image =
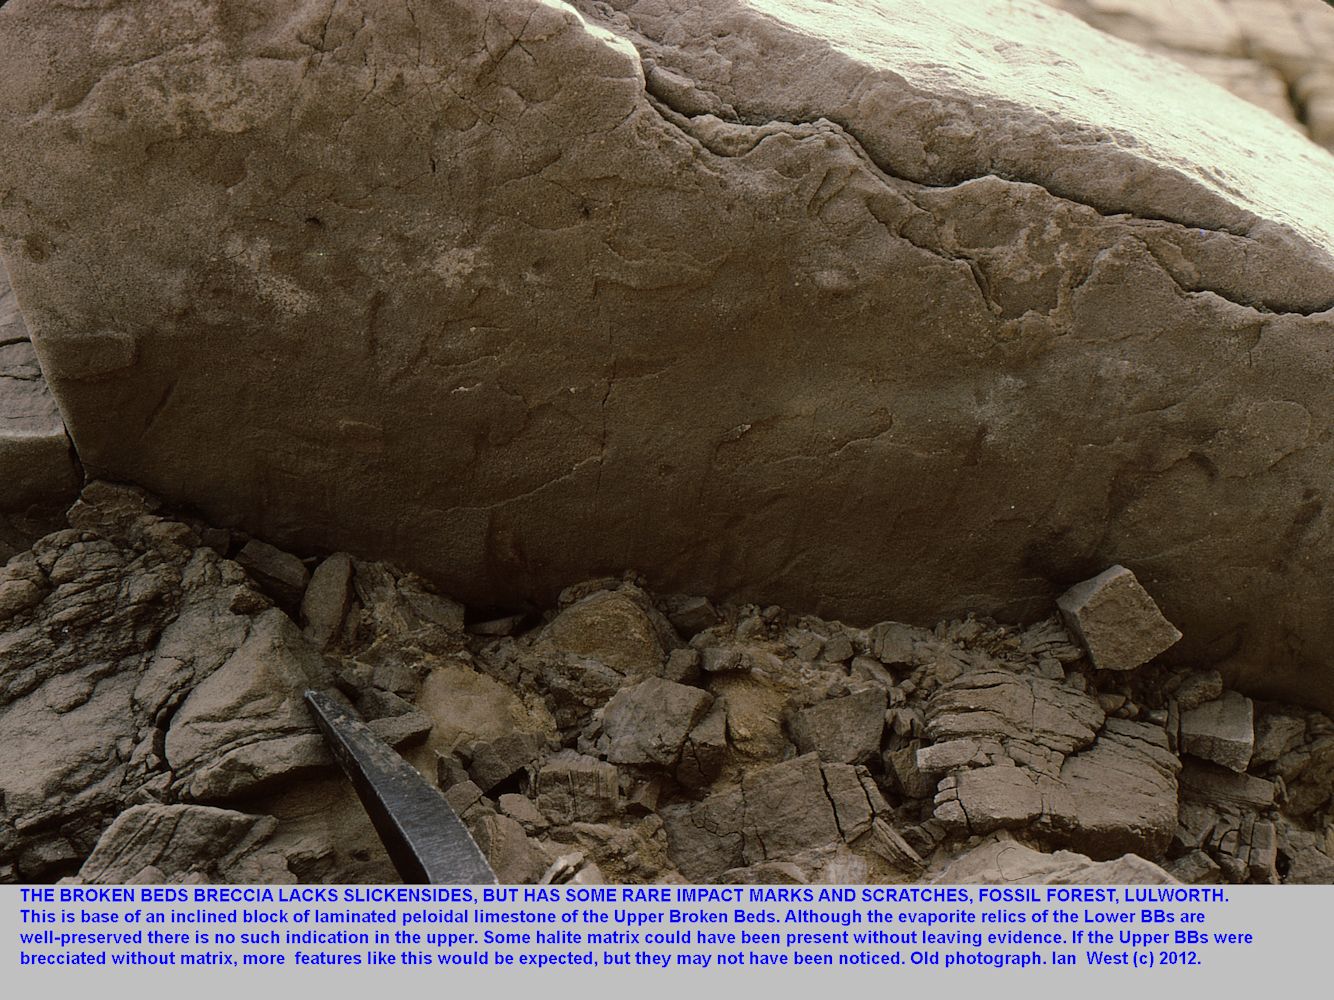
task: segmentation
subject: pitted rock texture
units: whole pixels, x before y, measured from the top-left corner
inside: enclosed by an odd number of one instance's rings
[[[1038,3],[685,0],[566,4],[533,0],[387,5],[358,0],[53,5],[13,0],[0,12],[0,240],[46,373],[89,470],[142,484],[284,548],[390,559],[476,605],[548,601],[565,581],[636,567],[659,589],[780,604],[867,625],[888,615],[924,624],[971,610],[1031,622],[1070,584],[1117,562],[1132,568],[1186,636],[1175,652],[1187,663],[1219,663],[1230,684],[1334,707],[1328,515],[1334,160],[1267,114]],[[555,714],[563,727],[618,686],[625,664],[603,663]],[[1165,85],[1193,106],[1187,118],[1162,105]],[[727,652],[702,661],[705,670],[741,663]]]
[[[448,798],[504,881],[900,882],[927,879],[1104,879],[1203,882],[1334,881],[1334,722],[1318,711],[1243,698],[1214,673],[1152,662],[1131,671],[1098,671],[1056,614],[1028,628],[971,617],[924,629],[889,621],[863,629],[766,606],[711,604],[703,617],[697,597],[653,594],[638,578],[601,578],[568,587],[545,613],[471,612],[410,573],[341,555],[319,560],[281,551],[265,562],[315,567],[305,593],[279,608],[234,557],[256,545],[248,535],[173,516],[140,490],[94,481],[68,514],[68,524],[0,569],[7,610],[0,622],[0,880],[385,882],[396,877],[351,786],[331,764],[299,695],[308,685],[344,698]],[[316,637],[297,628],[319,606]]]

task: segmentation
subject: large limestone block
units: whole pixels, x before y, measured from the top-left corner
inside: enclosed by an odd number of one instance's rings
[[[1323,580],[1334,543],[1326,508],[1332,452],[1334,160],[1278,122],[1191,74],[1030,0],[645,0],[569,5],[552,0],[456,0],[408,5],[326,0],[48,3],[12,0],[0,12],[0,241],[44,368],[91,471],[141,483],[293,552],[342,550],[400,562],[483,606],[546,595],[574,579],[636,567],[663,589],[774,602],[862,624],[890,617],[924,624],[969,608],[1016,619],[1041,616],[1064,588],[1115,562],[1131,567],[1186,636],[1173,654],[1224,665],[1229,679],[1334,705],[1324,652],[1334,637],[1334,599]]]

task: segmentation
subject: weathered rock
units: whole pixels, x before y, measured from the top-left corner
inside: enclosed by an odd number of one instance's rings
[[[147,0],[118,7],[122,34],[100,29],[103,8],[10,0],[1,13],[0,56],[10,82],[0,97],[0,239],[54,393],[90,469],[143,483],[293,551],[353,549],[405,564],[478,604],[519,602],[582,575],[634,566],[681,592],[750,596],[865,622],[893,613],[920,623],[965,609],[1035,618],[1067,583],[1116,560],[1152,568],[1152,590],[1188,637],[1179,655],[1229,661],[1226,674],[1334,703],[1334,681],[1320,661],[1334,634],[1322,496],[1332,453],[1327,369],[1334,192],[1328,156],[1269,116],[1166,64],[1025,3],[759,4],[736,0],[650,5],[468,1],[440,9],[280,0],[235,19],[224,0],[204,0],[186,17]],[[1166,87],[1193,111],[1183,119],[1160,100]]]
[[[98,884],[163,883],[200,881],[242,884],[295,882],[282,854],[265,845],[277,825],[272,817],[245,814],[204,805],[137,805],[120,814],[105,832],[78,873],[77,882]]]
[[[493,741],[517,732],[540,734],[544,737],[555,737],[555,725],[550,715],[536,702],[526,702],[506,686],[462,663],[448,663],[434,667],[427,675],[417,696],[417,707],[435,722],[430,744],[439,751],[446,753],[475,742]]]
[[[451,648],[465,626],[465,610],[458,602],[434,592],[426,582],[411,574],[404,575],[385,563],[367,563],[354,560],[354,589],[376,636],[402,646],[413,645],[425,648]]]
[[[353,565],[351,558],[343,553],[337,553],[322,561],[311,576],[301,601],[301,619],[306,637],[320,649],[327,649],[341,632],[351,604],[353,593],[352,585]]]
[[[1247,771],[1254,748],[1254,708],[1251,700],[1234,691],[1229,691],[1219,698],[1182,713],[1180,724],[1180,746],[1183,752],[1211,761],[1238,772]]]
[[[1069,629],[1083,644],[1093,665],[1099,669],[1125,671],[1137,667],[1168,649],[1181,638],[1181,633],[1166,619],[1131,571],[1122,566],[1114,566],[1097,576],[1072,587],[1059,598],[1057,604]]]
[[[624,675],[641,677],[660,673],[667,653],[666,633],[670,631],[657,619],[641,592],[627,589],[594,593],[563,610],[544,631],[544,638],[562,652],[594,659]]]
[[[637,685],[619,692],[608,702],[603,714],[603,727],[607,740],[607,759],[614,764],[647,764],[671,767],[677,763],[689,734],[705,717],[714,701],[713,696],[704,691],[656,678],[648,678]]]
[[[885,722],[886,694],[882,688],[874,687],[856,693],[823,701],[798,712],[792,724],[794,741],[801,753],[816,752],[822,761],[837,763],[863,763],[878,756]]]
[[[827,764],[822,767],[826,793],[833,806],[838,830],[845,841],[852,842],[869,830],[877,814],[887,808],[877,792],[875,802],[871,797],[871,793],[863,783],[858,773],[866,770],[844,764]]]
[[[828,796],[818,756],[814,753],[748,773],[739,787],[714,794],[697,804],[665,808],[662,813],[670,844],[671,858],[684,876],[695,881],[713,880],[727,870],[765,861],[782,860],[808,850],[821,848],[842,841],[833,806]]]
[[[614,766],[571,751],[563,751],[549,758],[539,772],[537,786],[537,807],[556,825],[584,822],[595,822],[614,814],[620,803],[618,771]]]
[[[1302,716],[1285,712],[1266,711],[1257,714],[1255,729],[1255,745],[1251,760],[1254,765],[1273,763],[1301,744],[1305,738],[1307,729],[1306,722]]]
[[[1207,853],[1201,850],[1195,850],[1167,864],[1166,871],[1177,881],[1189,884],[1215,884],[1219,882],[1221,873],[1219,866]]]
[[[1107,721],[1092,748],[1067,758],[1061,768],[1058,786],[1045,789],[1044,822],[1054,828],[1066,845],[1103,861],[1128,852],[1156,858],[1167,846],[1176,827],[1179,761],[1167,748],[1166,736],[1159,727],[1115,719]]]
[[[479,847],[487,858],[500,883],[505,885],[537,882],[551,861],[527,835],[519,822],[508,816],[491,814],[479,818],[470,828]]]
[[[433,728],[432,720],[424,713],[413,711],[408,713],[371,720],[367,723],[368,729],[379,738],[392,747],[399,749],[418,745],[427,739]]]
[[[307,585],[310,579],[310,573],[298,557],[259,540],[253,539],[245,544],[236,557],[236,561],[282,606],[294,609],[300,606]]]
[[[1036,779],[1028,770],[1014,766],[991,765],[963,771],[941,781],[935,800],[935,818],[964,835],[985,834],[998,829],[1023,826],[1037,819],[1043,811],[1043,796]]]
[[[972,739],[955,739],[933,744],[916,751],[915,763],[918,769],[923,772],[940,774],[973,763],[979,763],[977,759],[981,751],[977,742]]]
[[[1046,855],[1009,838],[999,836],[952,860],[936,878],[936,882],[948,884],[1172,884],[1176,881],[1169,873],[1141,857],[1131,854],[1100,862],[1066,850]]]
[[[969,737],[1017,738],[1065,753],[1090,745],[1105,716],[1096,699],[1050,680],[992,669],[972,672],[942,686],[930,699],[927,710],[927,733],[937,742]]]
[[[505,734],[495,739],[472,744],[469,748],[471,759],[468,765],[468,773],[481,790],[487,793],[523,769],[535,764],[545,747],[546,739],[539,733],[518,731]]]
[[[1171,694],[1175,700],[1180,711],[1189,711],[1207,702],[1220,698],[1225,690],[1222,676],[1215,669],[1207,671],[1190,671],[1181,677],[1181,681],[1172,689]]]
[[[1183,762],[1180,777],[1180,787],[1184,797],[1212,804],[1229,804],[1254,809],[1267,809],[1275,803],[1275,788],[1274,783],[1253,775],[1238,773],[1214,764],[1188,759]]]
[[[182,794],[195,801],[218,801],[255,791],[282,778],[309,772],[332,763],[302,697],[306,688],[327,686],[328,680],[322,659],[304,640],[288,617],[273,609],[256,618],[248,637],[230,658],[193,689],[172,718],[164,743],[164,754],[182,788]]]
[[[699,787],[707,784],[719,775],[726,763],[728,747],[727,737],[728,707],[725,699],[718,698],[701,721],[689,732],[675,773],[678,781],[688,787]]]
[[[36,585],[40,600],[24,599],[0,629],[0,865],[17,858],[22,879],[36,880],[84,859],[107,824],[140,794],[161,798],[169,782],[163,731],[186,695],[236,654],[255,626],[250,614],[234,608],[264,609],[268,603],[252,589],[239,567],[206,548],[191,549],[191,528],[162,521],[134,502],[131,491],[92,486],[71,515],[83,526],[43,537],[31,551],[11,559],[0,579]]]

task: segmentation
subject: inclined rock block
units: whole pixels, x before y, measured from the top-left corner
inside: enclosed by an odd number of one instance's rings
[[[1106,571],[1069,589],[1056,602],[1069,629],[1083,644],[1093,665],[1099,669],[1124,671],[1136,668],[1169,648],[1183,635],[1166,619],[1131,571],[1121,566],[1114,566]]]
[[[1245,772],[1250,764],[1255,745],[1254,706],[1250,699],[1234,691],[1227,691],[1220,697],[1181,714],[1179,745],[1183,752],[1221,765],[1237,772]]]
[[[775,603],[865,625],[892,616],[923,625],[966,610],[1036,620],[1068,581],[1116,560],[1153,568],[1153,593],[1188,635],[1181,656],[1228,663],[1224,674],[1334,705],[1334,594],[1322,584],[1334,543],[1324,503],[1331,463],[1334,191],[1330,157],[1278,121],[1197,78],[1034,3],[703,0],[654,3],[464,0],[447,4],[126,0],[115,6],[11,0],[1,10],[0,242],[45,370],[82,458],[93,472],[136,482],[294,552],[350,550],[402,564],[479,607],[549,597],[568,580],[635,567],[666,590]]]
[[[303,639],[291,620],[275,609],[257,616],[246,639],[229,658],[191,691],[177,710],[166,733],[164,754],[185,796],[194,801],[219,801],[258,791],[284,777],[296,777],[333,764],[302,697],[305,689],[327,687],[328,679],[322,659]]]

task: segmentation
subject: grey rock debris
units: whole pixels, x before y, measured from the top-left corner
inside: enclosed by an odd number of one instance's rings
[[[1244,698],[1215,672],[1154,663],[1128,671],[1099,671],[1056,617],[1023,628],[972,616],[923,629],[887,621],[867,629],[753,605],[711,604],[714,619],[684,643],[669,616],[688,602],[656,596],[637,579],[596,579],[568,588],[564,603],[501,633],[468,631],[463,605],[389,564],[336,559],[331,598],[284,612],[243,568],[203,540],[210,527],[172,515],[142,489],[92,481],[69,513],[68,525],[10,559],[0,574],[7,615],[0,627],[0,868],[18,878],[359,881],[394,877],[354,794],[332,765],[299,696],[310,685],[344,696],[382,737],[440,786],[505,878],[802,882],[916,880],[943,871],[986,879],[977,839],[1000,835],[1023,845],[1023,877],[1174,878],[1192,883],[1322,881],[1334,868],[1326,833],[1334,810],[1334,722],[1314,709]],[[700,663],[719,650],[738,659],[733,669],[664,674],[675,652]]]

